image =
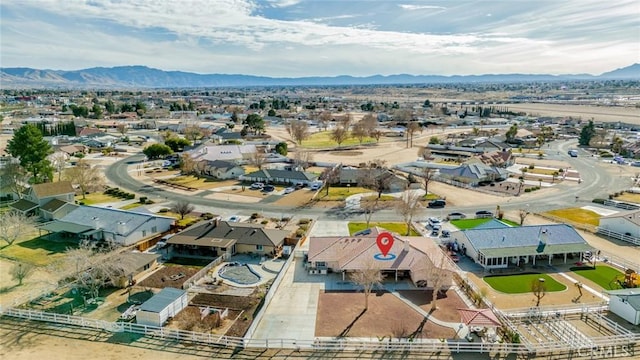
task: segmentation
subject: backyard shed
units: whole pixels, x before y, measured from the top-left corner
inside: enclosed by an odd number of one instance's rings
[[[609,307],[610,311],[635,325],[640,325],[640,289],[636,288],[630,288],[632,289],[611,290],[606,292],[610,295]]]
[[[157,294],[142,304],[136,315],[136,321],[138,324],[161,327],[170,317],[174,317],[188,305],[188,297],[186,291],[174,288],[164,288]]]

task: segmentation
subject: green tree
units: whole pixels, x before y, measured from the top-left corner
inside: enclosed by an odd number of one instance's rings
[[[279,142],[275,147],[275,151],[279,154],[285,156],[288,154],[288,146],[286,142]]]
[[[105,103],[105,108],[108,113],[111,114],[115,113],[116,109],[114,102],[110,99]]]
[[[103,112],[102,107],[98,104],[94,104],[92,108],[92,110],[95,119],[101,119],[103,114]]]
[[[71,105],[70,108],[71,109],[74,116],[77,117],[88,118],[89,116],[89,109],[85,106],[81,106]]]
[[[41,131],[34,125],[29,124],[22,127],[15,132],[13,138],[8,141],[7,148],[7,152],[20,161],[20,165],[30,173],[33,177],[33,182],[38,183],[53,179],[53,168],[47,156],[53,153],[53,150],[48,142],[44,139]]]
[[[172,150],[168,145],[155,143],[146,147],[143,151],[143,152],[147,157],[147,158],[151,160],[161,158],[174,152]]]
[[[274,109],[270,109],[268,112],[268,116],[272,116],[270,117],[276,116],[276,111]]]
[[[579,138],[579,144],[583,146],[588,146],[590,143],[592,139],[596,134],[594,123],[591,119],[588,124],[582,128]]]
[[[250,129],[254,131],[254,134],[258,134],[264,130],[264,121],[262,117],[260,115],[256,114],[249,114],[245,120],[244,122]]]
[[[178,152],[183,150],[185,146],[190,146],[192,142],[188,140],[188,139],[176,137],[171,137],[165,140],[165,145],[169,147],[173,152]]]
[[[506,140],[509,143],[513,141],[514,140],[518,130],[518,126],[515,124],[513,124],[505,134]]]

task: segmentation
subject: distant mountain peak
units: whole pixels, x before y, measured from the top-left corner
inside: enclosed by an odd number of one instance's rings
[[[502,82],[558,81],[604,79],[640,79],[640,64],[633,65],[594,76],[586,74],[557,75],[541,74],[499,74],[442,76],[438,75],[410,75],[406,74],[388,75],[376,75],[365,77],[356,77],[345,75],[326,77],[277,78],[260,76],[233,74],[200,74],[178,71],[167,71],[142,65],[130,65],[110,67],[96,67],[85,69],[68,71],[58,70],[44,70],[20,67],[14,68],[0,68],[1,88],[175,88],[232,87],[263,86],[305,86],[364,85],[391,85],[416,84]]]

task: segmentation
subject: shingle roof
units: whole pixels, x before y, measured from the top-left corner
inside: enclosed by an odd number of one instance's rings
[[[278,246],[282,244],[285,237],[291,232],[287,231],[274,229],[265,229],[263,225],[246,223],[233,223],[217,220],[208,220],[197,223],[177,234],[167,241],[168,244],[179,244],[205,246],[228,247],[235,243],[249,245]]]
[[[57,199],[53,199],[39,208],[42,210],[48,212],[53,212],[57,210],[66,204],[67,204],[67,202]]]
[[[40,199],[53,196],[72,193],[76,193],[72,186],[71,182],[67,181],[61,181],[59,182],[45,183],[32,185],[31,189],[35,194]]]
[[[175,301],[186,294],[186,291],[174,288],[166,287],[168,288],[163,288],[160,292],[149,299],[140,306],[140,310],[143,311],[158,313],[160,312]]]
[[[31,210],[39,206],[38,205],[38,204],[32,202],[25,199],[21,199],[9,205],[11,207],[23,212]]]
[[[140,227],[140,226],[153,218],[161,218],[172,219],[167,217],[149,214],[135,212],[117,209],[88,206],[80,206],[58,220],[65,222],[90,226],[94,228],[99,228],[109,233],[116,233],[125,236],[127,236]],[[124,225],[124,233],[121,233],[122,225]]]

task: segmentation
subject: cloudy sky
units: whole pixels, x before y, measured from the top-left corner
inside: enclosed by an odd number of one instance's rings
[[[1,0],[0,5],[0,66],[73,70],[97,66],[141,65],[163,69],[205,73],[246,74],[283,77],[392,74],[427,74],[548,73],[553,74],[584,73],[597,74],[640,62],[640,0],[592,0],[406,0],[389,1],[385,0]]]

